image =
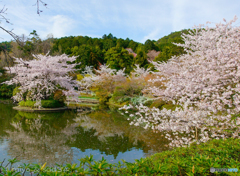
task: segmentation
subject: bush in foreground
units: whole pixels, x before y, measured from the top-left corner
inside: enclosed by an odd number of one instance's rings
[[[39,164],[33,164],[29,165],[23,164],[20,168],[13,170],[9,170],[6,166],[7,163],[2,163],[0,167],[0,174],[17,175],[15,176],[22,175],[28,171],[37,173],[40,175],[55,175],[53,176],[62,175],[132,175],[167,175],[165,176],[174,175],[187,175],[191,176],[212,175],[239,175],[240,169],[240,144],[240,139],[234,139],[230,138],[225,140],[214,140],[198,145],[192,143],[190,147],[184,148],[176,148],[171,151],[167,151],[156,154],[148,158],[142,158],[134,163],[131,163],[124,161],[114,164],[109,163],[103,158],[99,161],[94,161],[92,155],[81,159],[79,158],[80,164],[67,164],[64,166],[58,165],[54,168],[46,167],[46,163],[42,166]],[[219,173],[217,172],[211,173],[209,168],[225,168],[239,170],[236,172],[225,172]],[[16,163],[17,159],[9,160],[10,165]]]

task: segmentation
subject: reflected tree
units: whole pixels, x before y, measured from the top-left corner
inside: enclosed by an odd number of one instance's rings
[[[78,114],[73,111],[68,111],[56,113],[32,113],[11,111],[11,105],[0,104],[0,141],[6,139],[8,142],[8,147],[4,150],[12,157],[19,156],[18,159],[30,162],[38,162],[42,164],[46,162],[49,165],[53,165],[57,163],[63,164],[72,162],[74,157],[82,158],[87,151],[100,151],[101,154],[112,155],[116,159],[119,153],[124,153],[134,149],[143,150],[146,156],[158,152],[168,149],[164,146],[168,141],[163,137],[161,137],[161,133],[156,134],[150,130],[135,126],[129,126],[129,123],[124,116],[114,110],[101,110],[92,112],[88,114]],[[77,153],[73,150],[82,151]]]

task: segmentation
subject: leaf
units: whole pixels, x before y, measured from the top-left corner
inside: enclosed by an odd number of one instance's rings
[[[44,171],[43,170],[45,167],[47,163],[45,162],[41,168],[40,171]]]

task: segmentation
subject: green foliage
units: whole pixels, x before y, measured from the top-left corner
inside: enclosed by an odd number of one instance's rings
[[[140,44],[136,42],[132,41],[134,40],[129,40],[131,41],[129,42],[127,48],[131,48],[135,53],[138,46]]]
[[[4,41],[6,42],[1,42],[0,45],[0,52],[4,50],[9,51],[7,52],[11,51],[11,42],[10,42]]]
[[[161,38],[157,41],[159,49],[161,50],[159,51],[162,51],[165,45],[170,44],[174,42],[175,43],[181,43],[183,42],[182,37],[181,38],[182,33],[188,34],[188,31],[190,30],[185,29],[181,31],[172,32],[171,34],[170,34]]]
[[[170,109],[174,111],[177,107],[181,107],[179,105],[167,104],[166,104],[162,106],[162,110],[164,108],[168,110],[170,110]]]
[[[152,105],[153,101],[152,99],[149,99],[142,104],[145,106],[150,107]]]
[[[65,99],[66,101],[66,97],[63,93],[62,90],[58,90],[56,91],[55,92],[53,98],[55,100],[59,102],[64,103]]]
[[[161,51],[159,55],[155,58],[155,61],[165,62],[173,56],[177,56],[181,55],[185,53],[183,48],[175,45],[172,43],[183,43],[182,36],[181,38],[182,33],[188,34],[188,30],[185,29],[185,30],[174,32],[170,34],[167,36],[165,36],[157,41],[160,52]]]
[[[79,97],[80,98],[92,98],[96,99],[96,97],[95,93],[92,92],[91,94],[87,93],[84,93],[82,91]]]
[[[113,96],[114,97],[121,97],[127,95],[126,92],[126,91],[125,87],[121,86],[117,86],[114,91]]]
[[[98,84],[93,84],[90,89],[91,89],[91,91],[95,93],[96,96],[99,100],[100,104],[106,104],[110,98],[111,98],[115,88],[118,84],[121,84],[112,78],[114,77],[108,76],[104,76],[101,80],[101,82],[96,83]]]
[[[107,59],[104,59],[104,54],[109,50],[117,46],[119,48],[132,48],[134,51],[138,45],[138,43],[131,40],[127,38],[128,39],[118,39],[111,34],[107,34],[109,35],[104,34],[102,38],[93,38],[86,36],[82,36],[72,37],[74,36],[60,38],[55,40],[51,51],[51,54],[62,54],[64,53],[70,55],[78,56],[77,60],[76,58],[76,63],[82,63],[77,65],[76,69],[82,69],[86,67],[84,66],[94,66],[94,68],[99,68],[97,67],[101,64],[105,64],[107,61]],[[121,53],[121,50],[118,52]]]
[[[174,110],[178,107],[182,107],[181,106],[172,104],[172,102],[167,102],[160,99],[155,99],[157,100],[152,100],[152,102],[150,101],[148,102],[148,106],[151,108],[155,107],[156,108],[162,109],[164,108],[168,110]]]
[[[71,50],[71,56],[78,56],[75,62],[80,64],[75,67],[78,69],[84,70],[85,66],[93,66],[94,68],[98,68],[100,64],[104,62],[104,52],[98,47],[87,45],[83,44],[85,45],[78,46],[74,46]]]
[[[131,100],[130,100],[133,105],[141,104],[146,105],[149,103],[147,102],[151,103],[152,102],[151,99],[148,98],[143,96],[135,96],[137,97],[132,97]]]
[[[21,87],[19,85],[17,88],[16,86],[13,90],[12,96],[13,95],[14,96],[22,90],[18,89]],[[25,92],[22,96],[24,100],[29,100],[29,97],[28,99],[30,92]]]
[[[18,46],[18,49],[22,51],[22,55],[21,57],[25,59],[31,59],[33,58],[32,54],[36,54],[45,53],[48,51],[44,51],[44,48],[46,48],[46,43],[47,39],[45,42],[42,41],[36,31],[37,30],[33,30],[30,34],[29,36],[32,38],[28,38],[24,45],[22,46]]]
[[[13,94],[14,85],[12,85],[0,84],[0,97],[5,98],[11,98]]]
[[[65,106],[64,102],[62,102],[55,100],[42,100],[41,103],[43,108],[53,108],[64,107]]]
[[[24,164],[18,167],[21,168],[28,169],[36,174],[44,175],[48,176],[63,175],[134,175],[171,175],[175,176],[180,175],[190,175],[194,176],[201,175],[237,175],[240,171],[239,153],[240,149],[240,139],[234,139],[230,138],[225,140],[214,140],[198,145],[193,143],[190,147],[184,148],[177,148],[171,151],[167,151],[155,154],[150,157],[138,159],[136,159],[134,163],[124,161],[112,164],[108,163],[104,157],[98,161],[94,161],[93,155],[87,156],[78,160],[81,162],[78,164],[67,164],[64,166],[56,164],[55,168],[48,167],[45,162],[45,165],[35,164]],[[22,175],[15,170],[8,169],[7,165],[3,162],[0,167],[0,174],[5,175],[14,175],[18,176]],[[234,168],[238,169],[238,173],[234,172],[213,173],[209,172],[211,167],[216,168]],[[19,162],[15,159],[9,161],[11,168],[14,163]]]
[[[133,59],[133,63],[136,64],[137,64],[141,67],[144,67],[145,69],[148,68],[149,64],[147,57],[147,55],[145,51],[140,50],[137,52],[137,56]]]
[[[162,51],[158,57],[157,57],[156,61],[167,61],[171,56],[175,55],[179,55],[184,53],[183,48],[175,46],[172,42],[179,43],[183,42],[181,38],[181,32],[187,33],[188,30],[178,31],[180,32],[175,32],[156,41],[147,39],[144,44],[136,42],[128,38],[125,39],[117,38],[111,34],[104,34],[102,38],[93,38],[86,36],[75,36],[65,37],[57,39],[49,38],[45,40],[41,39],[34,29],[30,34],[30,38],[28,39],[23,47],[17,47],[20,52],[14,51],[15,53],[19,52],[23,59],[31,59],[32,57],[31,53],[39,54],[41,53],[45,53],[50,50],[50,55],[59,55],[64,53],[71,56],[78,56],[75,62],[78,66],[76,68],[81,70],[87,66],[93,66],[94,68],[98,68],[100,64],[110,64],[112,68],[119,69],[126,68],[126,73],[130,73],[133,64],[138,64],[142,67],[147,68],[148,63],[146,59],[146,54],[150,50]],[[128,55],[124,48],[131,48],[136,54],[137,52],[137,56],[133,61],[133,57]],[[8,51],[12,51],[14,49],[9,42],[2,42],[1,45],[3,45]]]
[[[159,51],[159,49],[157,45],[155,44],[156,42],[149,39],[145,41],[144,45],[144,49],[146,53],[150,50],[154,50]]]
[[[161,109],[162,107],[163,106],[167,104],[168,103],[160,99],[158,99],[154,101],[153,102],[150,106],[150,108],[154,108],[153,107]]]
[[[20,90],[19,88],[20,86],[17,87],[15,87],[12,94],[14,96],[21,91]]]
[[[81,81],[84,77],[83,75],[79,74],[77,74],[77,81]]]
[[[44,108],[56,108],[63,107],[65,106],[64,102],[62,102],[55,100],[41,100],[41,106]],[[20,106],[33,108],[36,106],[34,106],[36,102],[37,101],[26,100],[28,101],[23,101],[19,102],[19,104]]]
[[[23,101],[19,102],[19,105],[25,107],[29,107],[33,108],[36,106],[34,106],[36,102],[37,101],[26,100],[28,101]]]
[[[5,70],[0,68],[0,76],[1,74],[0,79],[0,97],[3,98],[11,98],[13,96],[13,92],[15,85],[13,85],[1,84],[4,82],[10,80],[11,76],[6,74],[5,75]]]
[[[127,92],[129,90],[126,90],[126,87],[122,86],[119,86],[115,87],[115,88],[112,98],[110,100],[111,103],[122,104],[124,102],[129,102],[130,98]]]
[[[128,53],[128,51],[123,48],[117,47],[112,47],[112,48],[108,50],[105,54],[105,59],[108,66],[112,69],[120,70],[125,68],[125,73],[129,73],[128,74],[132,71],[133,57],[133,56]]]
[[[129,104],[130,100],[131,102],[131,97],[127,96],[122,96],[124,97],[120,97],[117,101],[117,103],[122,104],[122,103],[127,104]]]
[[[112,97],[110,92],[104,91],[99,91],[97,92],[96,93],[97,98],[98,97],[100,105],[101,104],[106,104],[111,97]]]
[[[115,88],[113,95],[110,101],[113,103],[121,104],[125,102],[126,103],[132,102],[135,103],[140,100],[138,96],[142,94],[142,87],[136,85],[131,83],[132,82],[128,82],[123,85],[120,85],[116,87]],[[134,98],[135,97],[137,98]]]
[[[181,47],[179,47],[173,44],[168,44],[166,45],[165,45],[160,53],[155,59],[154,61],[166,62],[168,60],[173,56],[177,56],[181,55],[185,53],[183,48]]]

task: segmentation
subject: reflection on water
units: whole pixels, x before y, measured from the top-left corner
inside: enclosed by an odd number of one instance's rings
[[[131,162],[142,157],[145,157],[154,153],[167,149],[164,145],[167,141],[160,134],[156,134],[142,128],[128,125],[128,121],[115,110],[104,110],[96,111],[83,115],[73,111],[69,111],[54,113],[36,113],[18,112],[12,109],[12,104],[0,104],[0,161],[6,157],[11,158],[18,156],[18,159],[28,162],[48,163],[48,165],[53,165],[56,163],[63,164],[65,163],[78,162],[75,160],[90,154],[96,155],[95,159],[100,159],[100,155],[115,162],[121,159],[124,159]]]

